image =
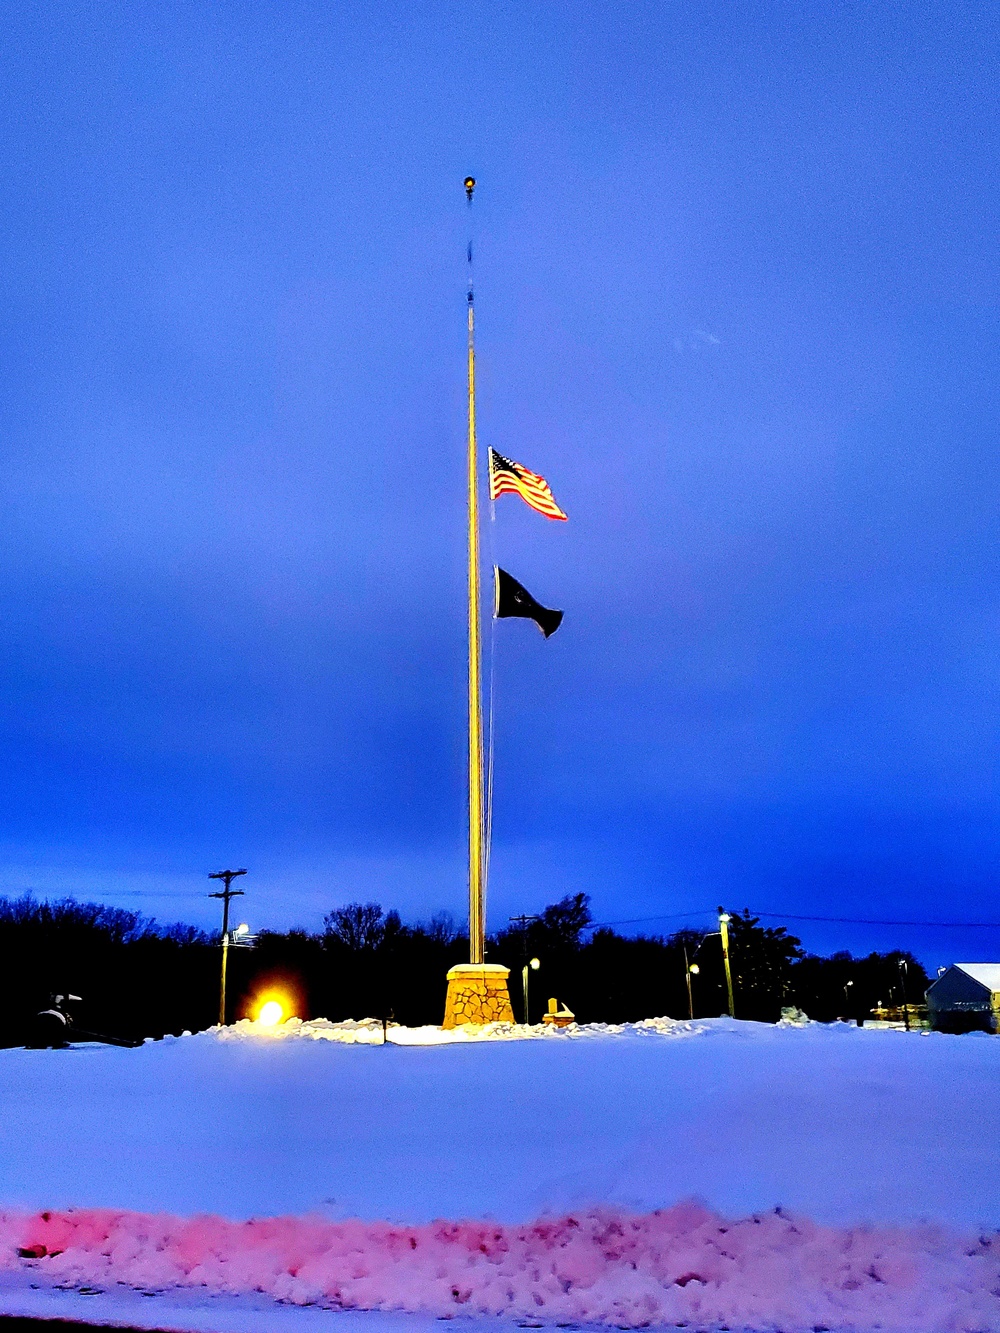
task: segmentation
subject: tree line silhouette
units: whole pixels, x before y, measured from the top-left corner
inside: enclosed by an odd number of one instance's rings
[[[207,1028],[217,1021],[220,961],[219,938],[188,925],[163,925],[136,912],[70,899],[44,903],[29,896],[0,899],[0,1046],[24,1044],[35,1016],[53,993],[80,995],[77,1023],[89,1031],[130,1038],[159,1037]],[[256,999],[267,989],[281,988],[301,1018],[386,1018],[409,1025],[439,1024],[443,1015],[447,968],[468,958],[465,934],[446,913],[414,926],[375,903],[354,903],[328,913],[322,932],[262,932],[251,949],[229,950],[228,1020],[250,1016]],[[588,896],[573,894],[489,937],[487,959],[511,967],[510,989],[516,1019],[524,1020],[520,969],[533,957],[541,964],[531,975],[531,1022],[539,1022],[550,995],[569,1006],[579,1021],[617,1023],[657,1016],[689,1017],[687,965],[694,962],[690,1000],[696,1017],[723,1015],[728,1005],[719,936],[686,928],[666,936],[626,936],[593,924]],[[904,950],[858,957],[842,952],[827,958],[810,955],[784,927],[765,927],[747,911],[732,915],[729,927],[736,1016],[773,1023],[789,1005],[821,1021],[867,1018],[876,1005],[921,1001],[929,979],[917,959]]]

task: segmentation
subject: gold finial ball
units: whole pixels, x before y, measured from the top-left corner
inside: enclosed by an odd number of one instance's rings
[[[467,197],[471,200],[476,183],[476,179],[470,176],[465,178],[464,184],[467,195]]]

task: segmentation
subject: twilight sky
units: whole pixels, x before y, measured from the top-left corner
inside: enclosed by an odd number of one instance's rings
[[[498,624],[496,802],[490,925],[583,888],[599,918],[657,931],[705,923],[715,903],[808,917],[1000,922],[1000,707],[998,94],[1000,15],[992,3],[735,2],[728,0],[472,5],[392,0],[5,5],[0,112],[3,379],[0,383],[0,892],[73,893],[205,925],[216,922],[207,871],[247,865],[245,916],[254,926],[317,926],[331,906],[374,897],[412,919],[464,908],[464,174],[476,174],[481,441],[547,475],[570,523],[548,523],[511,496],[498,503],[494,537],[498,560],[566,621],[549,643],[527,621]],[[812,949],[910,946],[929,963],[997,957],[1000,932],[790,922]]]

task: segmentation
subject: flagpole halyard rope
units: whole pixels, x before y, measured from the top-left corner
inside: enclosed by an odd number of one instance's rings
[[[470,228],[468,250],[468,467],[468,595],[469,641],[468,683],[469,699],[468,735],[469,745],[469,920],[470,964],[483,964],[485,950],[485,925],[483,907],[483,815],[483,763],[481,694],[480,559],[478,503],[478,482],[475,395],[474,295],[472,259],[472,201],[475,182],[470,176],[465,182],[469,210]]]
[[[492,447],[488,451],[488,463],[490,506],[490,521],[489,530],[493,607],[490,619],[490,663],[487,742],[488,748],[487,773],[485,870],[485,895],[488,897],[492,847],[494,769],[495,691],[495,675],[497,643],[495,606],[496,596],[496,508],[492,485]]]
[[[489,890],[492,844],[494,774],[495,690],[497,640],[496,635],[496,616],[491,612],[490,621],[490,651],[488,705],[486,784],[486,812],[483,898],[484,902],[484,920]],[[494,611],[495,607],[496,554],[495,549],[495,505],[491,502],[491,514],[489,530],[491,565],[491,576],[494,582]]]

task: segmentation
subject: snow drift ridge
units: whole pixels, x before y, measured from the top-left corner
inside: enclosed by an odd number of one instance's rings
[[[879,1328],[884,1333],[994,1333],[1000,1329],[1000,1233],[964,1236],[937,1226],[828,1229],[778,1211],[728,1222],[695,1203],[641,1215],[596,1209],[515,1226],[478,1222],[442,1222],[421,1226],[290,1217],[231,1222],[212,1215],[189,1218],[95,1209],[35,1214],[0,1212],[0,1267],[30,1266],[59,1284],[123,1284],[137,1288],[202,1287],[225,1293],[261,1292],[293,1304],[451,1315],[486,1315],[635,1327],[665,1324],[809,1333]]]

